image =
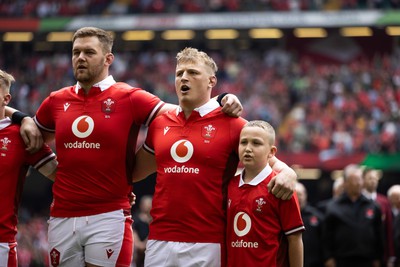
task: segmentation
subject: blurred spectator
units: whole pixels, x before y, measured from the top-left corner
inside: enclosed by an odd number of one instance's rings
[[[298,182],[295,188],[298,198],[300,206],[302,219],[306,230],[302,236],[303,240],[304,252],[304,267],[323,267],[322,248],[322,226],[323,214],[315,208],[308,204],[307,199],[307,192],[306,188],[303,184]]]
[[[320,201],[317,203],[317,207],[320,212],[325,215],[328,204],[336,199],[342,195],[344,191],[344,186],[343,188],[344,181],[343,177],[337,177],[334,181],[332,185],[332,198]]]
[[[363,184],[362,173],[362,169],[356,165],[348,165],[344,170],[344,193],[340,196],[328,204],[323,225],[323,253],[325,261],[325,267],[333,267],[337,266],[344,267],[380,267],[383,257],[383,240],[382,217],[380,209],[376,203],[366,198],[362,193]]]
[[[387,196],[389,201],[391,205],[392,212],[394,217],[397,217],[400,213],[400,184],[397,184],[390,187],[387,192]]]
[[[385,266],[389,266],[388,264],[393,261],[394,255],[393,226],[393,217],[389,200],[386,196],[377,192],[379,181],[381,179],[381,175],[379,171],[374,169],[367,168],[363,170],[363,179],[364,185],[363,194],[368,198],[377,203],[381,209],[382,215],[382,222],[383,224],[385,241],[384,246],[384,262]]]
[[[387,192],[387,196],[391,205],[392,211],[394,218],[394,225],[393,232],[395,249],[395,253],[396,259],[395,261],[396,267],[400,267],[400,184],[395,184],[389,188]]]

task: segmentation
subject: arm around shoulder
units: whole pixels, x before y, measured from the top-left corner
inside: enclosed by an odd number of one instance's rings
[[[10,117],[8,118],[12,118],[12,116],[15,112],[19,111],[13,108],[8,106],[5,106],[5,116]]]
[[[220,95],[216,98],[221,107],[222,105],[222,112],[232,117],[238,117],[242,114],[243,110],[243,107],[240,101],[236,95],[228,93],[225,93]]]
[[[22,138],[26,146],[26,150],[32,153],[38,151],[42,147],[43,143],[43,139],[40,131],[37,126],[33,120],[30,116],[15,109],[7,106],[5,108],[5,115],[11,119],[13,123],[21,125],[20,132]]]
[[[268,187],[269,191],[273,193],[276,197],[285,200],[287,200],[291,198],[294,192],[295,186],[297,180],[297,176],[296,172],[285,163],[281,161],[274,156],[270,160],[270,165],[273,170],[277,172],[277,175],[269,182]]]

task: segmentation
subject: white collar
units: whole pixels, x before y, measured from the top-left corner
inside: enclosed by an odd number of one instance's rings
[[[268,163],[261,172],[248,183],[246,184],[250,185],[255,186],[259,184],[264,180],[272,173],[272,169]],[[239,187],[243,186],[245,184],[243,179],[243,175],[245,171],[245,169],[244,168],[240,175],[239,183]]]
[[[369,193],[371,192],[369,192],[364,189],[363,192],[363,193],[367,198],[372,200],[376,200],[377,196],[377,193],[375,192]]]
[[[201,117],[205,116],[219,107],[220,107],[218,102],[214,99],[210,99],[207,103],[199,107],[194,109],[194,111],[197,111]],[[176,115],[183,111],[181,107],[179,106],[176,111]]]
[[[99,87],[101,91],[103,91],[107,89],[112,86],[112,85],[116,83],[116,82],[111,74],[108,77],[101,81],[93,85],[92,87]],[[79,83],[78,81],[75,87],[75,93],[79,94],[78,93],[80,88],[81,89],[82,88]]]

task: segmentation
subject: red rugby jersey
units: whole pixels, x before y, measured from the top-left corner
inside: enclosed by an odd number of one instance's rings
[[[237,151],[240,132],[245,122],[243,118],[233,118],[222,113],[216,100],[211,100],[205,105],[193,112],[190,117],[186,120],[183,112],[169,112],[156,118],[150,126],[145,144],[145,149],[150,152],[155,153],[157,165],[157,180],[151,213],[153,220],[150,225],[150,232],[149,239],[184,242],[198,242],[219,243],[224,242],[226,219],[223,207],[225,203],[223,199],[223,184],[235,174],[238,162]]]
[[[243,266],[259,266],[280,267],[289,266],[288,262],[287,241],[285,236],[298,231],[304,231],[304,227],[296,194],[295,193],[291,199],[286,201],[276,198],[273,194],[268,192],[268,183],[276,174],[269,165],[258,175],[248,184],[243,184],[241,175],[235,176],[230,182],[228,188],[227,227],[227,249],[228,267]]]
[[[17,233],[17,224],[18,208],[20,203],[23,185],[29,166],[32,166],[36,169],[38,169],[50,161],[55,159],[55,155],[46,144],[41,150],[33,154],[31,154],[25,150],[26,147],[20,135],[20,129],[19,125],[11,124],[10,118],[0,119],[0,186],[1,190],[0,213],[0,242],[16,242],[15,236]]]
[[[52,93],[42,104],[38,110],[35,119],[39,127],[44,130],[55,132],[56,151],[59,163],[56,179],[53,188],[53,201],[51,209],[51,216],[58,217],[73,217],[93,215],[119,209],[131,210],[127,195],[132,190],[131,183],[131,176],[134,160],[136,145],[139,129],[142,124],[148,125],[163,104],[158,97],[138,88],[133,88],[124,83],[116,83],[111,75],[108,78],[98,84],[99,88],[92,88],[88,95],[84,95],[83,90],[73,86],[67,87]]]

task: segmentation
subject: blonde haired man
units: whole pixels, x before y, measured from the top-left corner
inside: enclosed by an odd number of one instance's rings
[[[149,240],[146,249],[145,266],[216,266],[225,266],[225,236],[226,220],[224,212],[226,184],[234,176],[238,162],[237,147],[241,129],[246,121],[242,118],[229,117],[222,112],[218,103],[211,98],[212,89],[217,85],[216,72],[218,68],[213,59],[204,52],[193,48],[185,48],[177,54],[177,62],[175,76],[175,88],[179,101],[179,107],[156,118],[151,125],[144,145],[137,154],[134,181],[141,180],[157,170],[157,180],[151,213],[153,220],[150,226]],[[297,174],[285,164],[273,157],[270,164],[282,172],[270,184],[273,192],[283,198],[291,198]]]

